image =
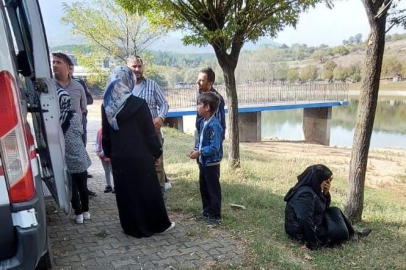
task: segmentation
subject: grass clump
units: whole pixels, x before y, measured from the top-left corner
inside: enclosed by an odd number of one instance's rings
[[[372,235],[360,241],[350,241],[338,247],[321,249],[307,254],[299,249],[300,245],[287,238],[284,229],[284,214],[285,204],[283,197],[296,181],[296,176],[302,172],[307,166],[314,164],[314,160],[304,158],[283,158],[275,156],[271,152],[267,155],[250,149],[249,145],[241,148],[241,161],[242,167],[236,170],[229,169],[226,162],[228,145],[226,141],[224,152],[225,156],[221,165],[221,171],[223,228],[228,231],[240,237],[246,245],[246,264],[252,269],[283,269],[287,270],[298,269],[329,270],[358,269],[386,269],[391,270],[406,269],[406,261],[404,255],[406,251],[406,207],[399,201],[393,199],[402,194],[392,190],[366,188],[363,221],[355,227],[360,228],[372,228]],[[198,168],[195,160],[190,160],[186,155],[193,146],[193,137],[176,131],[172,129],[165,129],[165,167],[169,178],[174,179],[174,187],[168,193],[169,197],[168,204],[170,210],[190,215],[201,213],[201,203],[198,184]],[[343,208],[348,184],[346,176],[343,172],[336,172],[331,192],[334,205]],[[229,207],[231,203],[244,205],[247,210],[236,210]],[[192,236],[200,232],[193,230]],[[323,163],[322,155],[319,163]],[[333,168],[332,164],[324,164]]]

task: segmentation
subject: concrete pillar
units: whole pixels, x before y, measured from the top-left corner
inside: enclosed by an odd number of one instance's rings
[[[247,113],[239,113],[238,118],[239,134],[240,142],[260,142],[261,140],[261,112],[251,112]]]
[[[174,117],[166,118],[165,121],[164,125],[166,125],[173,128],[176,128],[178,131],[183,132],[183,116],[178,116],[180,117]]]
[[[330,140],[331,121],[332,107],[325,107],[323,108],[305,108],[303,115],[303,129],[304,137],[305,141],[309,143],[320,144],[324,145],[329,146]]]

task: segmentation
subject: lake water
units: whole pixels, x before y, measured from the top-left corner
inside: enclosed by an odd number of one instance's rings
[[[371,142],[371,148],[401,148],[406,149],[406,97],[379,97]],[[262,113],[262,139],[275,138],[287,140],[303,140],[302,122],[303,120],[303,109],[298,110],[276,111],[268,111]],[[349,107],[333,107],[332,115],[330,145],[333,146],[352,146],[353,141],[354,127],[357,116],[358,99],[354,97],[349,99]]]

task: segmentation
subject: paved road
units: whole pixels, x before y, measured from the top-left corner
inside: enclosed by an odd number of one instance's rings
[[[51,244],[55,261],[55,269],[59,270],[66,269],[92,269],[96,270],[113,269],[173,269],[231,269],[242,268],[244,250],[240,240],[221,229],[208,229],[194,220],[179,214],[169,212],[171,220],[176,222],[176,228],[168,232],[155,235],[149,238],[137,239],[126,235],[122,232],[119,221],[114,194],[104,194],[103,190],[105,186],[104,173],[100,163],[93,151],[96,131],[100,124],[100,120],[90,119],[88,127],[89,131],[88,148],[93,163],[89,171],[94,176],[89,182],[90,189],[96,191],[98,196],[90,200],[91,220],[87,221],[82,225],[76,225],[70,217],[59,211],[52,200],[47,200],[48,224]]]

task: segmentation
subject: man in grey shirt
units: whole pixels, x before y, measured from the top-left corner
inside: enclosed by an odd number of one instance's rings
[[[72,62],[69,57],[65,54],[61,53],[52,53],[53,58],[52,62],[53,66],[54,77],[54,82],[57,88],[61,88],[65,89],[68,93],[71,100],[71,104],[72,108],[79,116],[81,122],[82,124],[82,115],[87,112],[87,101],[84,88],[80,83],[74,80],[69,77],[69,72],[70,66]]]

